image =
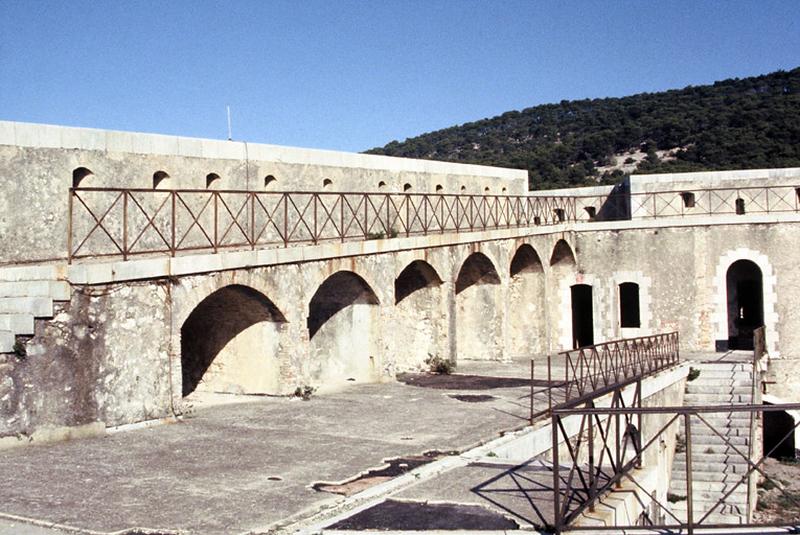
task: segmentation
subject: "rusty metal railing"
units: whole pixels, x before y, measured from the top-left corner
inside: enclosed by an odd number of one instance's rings
[[[662,530],[681,530],[691,535],[696,529],[723,529],[792,525],[790,521],[752,522],[747,513],[736,513],[728,522],[715,515],[733,504],[732,495],[744,485],[748,486],[752,476],[759,475],[781,490],[784,499],[797,508],[800,504],[796,496],[787,492],[764,471],[763,464],[783,443],[792,437],[800,422],[796,422],[769,452],[754,456],[748,449],[734,442],[731,437],[721,433],[713,421],[709,421],[710,415],[759,414],[770,411],[800,410],[800,404],[663,407],[641,407],[641,399],[626,407],[622,402],[623,396],[615,394],[611,407],[595,407],[592,402],[586,400],[553,409],[553,459],[563,459],[566,451],[567,461],[553,462],[553,513],[547,528],[557,533],[573,530],[621,530],[648,528]],[[642,468],[647,462],[648,449],[654,456],[663,443],[670,443],[681,421],[685,432],[685,448],[674,455],[685,457],[686,496],[671,496],[670,503],[685,502],[685,512],[668,504],[643,482],[635,468]],[[699,452],[692,445],[692,437],[699,429],[718,438],[728,457],[743,460],[746,470],[742,473],[736,472],[734,480],[718,491],[706,489],[701,493],[695,491],[693,481],[693,456]],[[593,526],[575,524],[575,520],[585,512],[591,510],[625,481],[631,483],[627,492],[636,492],[640,503],[657,504],[657,511],[645,509],[636,522],[615,521],[614,525]],[[579,418],[581,422],[578,434],[569,432],[565,423],[568,418]],[[653,433],[647,432],[649,418],[660,418]]]
[[[315,244],[327,241],[365,240],[383,237],[422,235],[450,232],[469,232],[579,222],[719,215],[800,212],[800,186],[766,186],[628,193],[619,191],[597,196],[483,195],[424,193],[307,192],[266,192],[227,190],[164,190],[109,188],[72,188],[69,193],[68,226],[68,260],[86,257],[119,256],[123,258],[146,254],[172,254],[187,251],[218,251],[222,249],[287,246],[291,244]]]
[[[161,190],[106,188],[72,188],[69,193],[68,260],[86,257],[120,256],[124,259],[137,255],[158,253],[174,255],[184,251],[218,251],[223,249],[286,246],[293,244],[315,244],[327,241],[365,240],[385,237],[423,235],[450,232],[465,232],[556,224],[575,220],[575,198],[567,196],[548,197],[406,193],[308,192],[268,192],[217,190]]]
[[[755,329],[753,335],[753,344],[754,348],[753,353],[751,373],[751,382],[750,405],[761,405],[762,401],[761,393],[762,387],[762,358],[766,356],[766,328],[762,326]],[[758,417],[761,415],[755,411],[750,413],[749,430],[748,455],[751,459],[756,451],[756,437],[758,430]],[[757,496],[756,485],[756,481],[750,476],[747,483],[747,503],[748,521],[750,516],[755,509]],[[760,452],[763,453],[763,445],[762,443]]]
[[[651,219],[677,217],[759,214],[793,212],[800,212],[800,185],[780,185],[778,186],[764,186],[692,189],[628,193],[614,192],[608,195],[576,196],[576,213],[579,220],[609,221],[635,219]]]
[[[680,363],[679,338],[678,332],[670,332],[641,337],[617,340],[560,352],[554,357],[548,356],[545,371],[547,379],[545,390],[549,406],[537,412],[534,403],[535,395],[543,390],[536,390],[536,359],[531,359],[531,397],[530,420],[551,411],[554,406],[558,406],[614,386],[634,378],[641,378],[668,368]]]
[[[765,329],[761,327],[754,332],[753,371],[749,403],[708,406],[669,406],[643,407],[642,380],[647,375],[677,363],[679,340],[676,332],[637,339],[616,341],[560,353],[565,367],[565,380],[548,383],[548,388],[564,391],[563,398],[549,402],[550,408],[537,414],[548,413],[551,419],[552,447],[550,469],[552,498],[549,504],[530,500],[541,527],[559,533],[575,530],[625,530],[643,528],[694,533],[696,529],[723,530],[741,527],[787,526],[787,521],[755,522],[751,516],[757,505],[756,481],[759,476],[772,482],[791,505],[800,506],[797,496],[787,492],[764,471],[763,463],[787,441],[792,440],[800,420],[767,451],[757,445],[757,422],[766,411],[788,411],[800,409],[800,404],[762,405],[759,394],[761,359],[766,353]],[[719,489],[709,486],[700,491],[694,488],[693,460],[699,452],[708,453],[708,448],[692,446],[695,434],[713,435],[728,458],[726,463],[738,458],[746,467],[730,473]],[[684,457],[687,495],[675,495],[649,487],[637,469],[649,467],[654,462],[665,462],[662,450],[674,440],[675,458]],[[588,512],[590,517],[600,503],[628,482],[624,493],[634,493],[643,510],[635,521],[614,520],[614,525],[581,525],[577,520]],[[736,413],[749,415],[742,425],[748,428],[746,434],[725,432],[712,417],[733,421]],[[530,492],[539,496],[545,483],[539,476]],[[681,450],[677,444],[678,429],[682,424],[685,442]],[[718,513],[734,510],[727,517]],[[672,506],[684,502],[686,507]],[[746,503],[741,502],[746,491]],[[532,395],[534,374],[532,367]]]

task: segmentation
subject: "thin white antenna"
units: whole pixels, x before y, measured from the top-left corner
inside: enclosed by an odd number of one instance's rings
[[[230,106],[228,105],[226,106],[227,110],[227,114],[228,130],[228,141],[232,140],[232,132],[231,119]]]

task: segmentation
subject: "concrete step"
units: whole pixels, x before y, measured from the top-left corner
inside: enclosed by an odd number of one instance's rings
[[[717,505],[717,500],[702,500],[695,497],[693,501],[695,516],[695,521],[699,521],[702,515],[713,509],[712,515],[717,515],[737,517],[744,514],[744,507],[739,504],[732,504],[727,502]],[[671,503],[673,512],[678,511],[686,511],[688,500],[678,500],[672,504]],[[703,514],[697,516],[698,511]]]
[[[715,423],[729,421],[736,423],[739,422],[749,421],[750,417],[750,413],[732,410],[734,411],[728,411],[704,413],[700,413],[704,419],[710,423]],[[692,418],[692,426],[694,427],[699,420],[696,418]]]
[[[705,453],[705,451],[693,451],[692,456],[693,470],[701,470],[703,466],[707,466],[712,467],[707,471],[721,471],[724,466],[732,464],[735,465],[742,464],[746,464],[746,460],[734,452],[729,453],[721,451],[712,453]],[[685,461],[685,452],[683,453],[676,453],[673,462],[673,466],[681,466]],[[719,450],[723,449],[723,446],[718,446]]]
[[[701,423],[702,424],[692,425],[692,437],[703,435],[714,436],[719,438],[715,431],[726,437],[745,436],[749,436],[749,425],[737,426],[733,425],[723,426],[714,425],[714,423],[711,422],[713,429]]]
[[[4,297],[0,299],[0,314],[6,313],[17,314],[31,314],[36,317],[52,317],[53,313],[53,301],[48,297]]]
[[[736,476],[743,476],[747,471],[748,465],[743,456],[735,455],[729,455],[727,460],[721,462],[717,461],[712,462],[708,462],[692,459],[692,473],[701,472],[709,474],[704,479],[710,478],[713,481],[724,481]],[[683,459],[679,460],[676,459],[672,464],[672,471],[677,478],[685,479],[686,475],[686,463]]]
[[[700,495],[697,493],[708,493],[717,495],[715,499],[719,499],[732,488],[736,485],[736,482],[708,481],[697,480],[693,478],[693,490],[695,495]],[[747,487],[744,483],[735,488],[728,497],[727,501],[739,503],[738,502],[743,496],[746,501]],[[685,480],[680,481],[673,481],[670,485],[670,491],[676,494],[686,495],[687,491],[687,485]]]
[[[50,265],[37,265],[13,266],[0,268],[0,281],[35,281],[40,280],[44,281],[61,280],[65,278],[66,272],[66,265],[60,265],[52,264]]]
[[[750,395],[752,390],[751,384],[743,385],[695,385],[691,383],[687,387],[686,392],[686,396],[703,395],[707,395],[712,393],[717,394],[735,394]]]
[[[12,331],[15,335],[34,335],[34,316],[31,314],[0,314],[0,330]]]
[[[700,371],[700,375],[692,381],[687,381],[687,384],[698,384],[718,382],[725,382],[733,380],[739,380],[749,378],[753,368],[751,366],[748,370],[728,371],[722,371],[710,370]]]
[[[71,293],[70,285],[65,281],[33,280],[35,281],[0,281],[0,298],[5,297],[48,297],[54,300],[61,301],[66,301],[70,299]]]
[[[740,404],[749,403],[750,398],[750,394],[724,394],[710,393],[708,394],[687,394],[684,399],[684,405],[688,406],[693,405],[701,405],[705,406],[710,405],[715,405]]]
[[[724,470],[720,471],[718,466],[695,466],[693,463],[693,469],[692,476],[695,481],[707,481],[724,482],[734,484],[740,480],[747,470],[746,464],[738,465],[727,465]],[[686,481],[685,463],[673,465],[671,477],[671,481]]]
[[[701,453],[727,453],[723,450],[730,444],[739,449],[746,448],[749,443],[749,437],[743,436],[734,436],[726,438],[727,442],[715,435],[697,435],[693,437],[692,449],[694,454]]]
[[[725,514],[717,513],[716,510],[704,520],[703,524],[744,524],[746,520],[743,514],[737,514],[727,513]],[[687,521],[686,501],[680,501],[670,505],[672,509],[672,513],[683,522]],[[693,517],[696,523],[704,516],[705,512],[712,508],[714,503],[699,503],[695,501],[694,508]],[[680,504],[684,504],[682,507]]]
[[[15,337],[13,333],[9,331],[4,330],[0,330],[0,353],[8,353],[12,352],[15,342]]]
[[[729,363],[721,362],[719,363],[691,363],[690,366],[701,371],[739,371],[749,369],[751,362],[741,362]]]
[[[702,499],[693,495],[694,517],[695,521],[699,521],[702,516],[707,512],[713,509],[715,511],[710,515],[717,515],[731,517],[738,517],[744,515],[746,504],[733,503],[726,501],[721,504],[717,504],[719,497],[712,499]],[[671,504],[673,512],[680,511],[685,512],[689,499],[677,501]],[[704,523],[710,523],[708,519]],[[731,520],[725,520],[726,523]],[[677,495],[683,496],[681,493]]]

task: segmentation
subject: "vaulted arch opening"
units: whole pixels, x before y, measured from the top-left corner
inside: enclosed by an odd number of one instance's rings
[[[761,270],[755,263],[749,260],[739,260],[732,263],[728,269],[726,275],[728,322],[728,345],[729,349],[753,350],[753,331],[764,323],[763,303],[763,279]]]
[[[169,174],[164,171],[156,171],[153,175],[153,179],[152,181],[153,185],[153,189],[166,189],[168,184],[168,180],[166,180],[170,178]]]
[[[425,360],[431,355],[436,355],[446,359],[446,302],[443,295],[442,281],[435,269],[427,261],[415,260],[406,266],[395,280],[395,302],[392,341],[394,345],[394,355],[399,371],[424,367]]]
[[[442,281],[435,269],[428,263],[422,260],[416,260],[407,265],[395,280],[395,303],[398,304],[406,298],[418,291],[426,288],[437,287],[441,285]]]
[[[206,189],[220,189],[221,185],[221,178],[218,174],[214,173],[209,173],[206,177]]]
[[[575,255],[571,247],[565,240],[561,239],[555,244],[550,260],[550,266],[561,268],[573,268],[576,264],[576,260]]]
[[[526,273],[543,273],[543,266],[540,257],[533,247],[527,244],[522,244],[516,251],[512,259],[510,267],[510,276],[513,277]]]
[[[455,283],[457,324],[457,353],[459,359],[499,360],[503,358],[503,345],[502,320],[504,311],[503,300],[503,293],[499,275],[492,261],[485,255],[476,251],[468,257],[461,266]]]
[[[72,187],[77,188],[82,186],[86,187],[88,185],[83,181],[89,176],[93,175],[93,172],[89,169],[85,167],[79,167],[74,169],[72,173]]]
[[[181,356],[182,394],[185,396],[195,391],[238,393],[276,393],[279,389],[277,356],[282,326],[287,320],[274,303],[263,294],[249,287],[240,285],[230,285],[215,291],[200,302],[191,312],[181,327]]]
[[[379,319],[379,299],[371,287],[362,277],[351,271],[339,271],[327,278],[317,289],[309,303],[308,327],[311,359],[308,364],[311,378],[318,384],[331,384],[349,380],[365,381],[378,379],[380,371],[378,361]]]
[[[530,244],[523,244],[517,248],[511,262],[509,272],[511,277],[509,286],[508,301],[508,335],[507,339],[509,355],[511,358],[536,355],[544,351],[545,335],[544,292],[544,271],[542,262],[538,254]]]
[[[479,252],[470,255],[461,266],[456,282],[455,288],[456,294],[459,294],[468,288],[474,285],[496,284],[500,284],[500,279],[493,263],[487,256]]]

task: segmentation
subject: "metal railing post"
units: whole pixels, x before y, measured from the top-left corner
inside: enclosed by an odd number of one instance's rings
[[[67,243],[68,253],[67,258],[68,264],[72,264],[72,249],[73,245],[72,241],[73,237],[73,197],[75,193],[73,189],[70,187],[68,198],[68,211],[67,234]]]
[[[686,447],[686,460],[685,464],[686,470],[687,494],[687,531],[688,535],[694,535],[693,505],[692,452],[691,421],[691,414],[687,412],[684,415],[684,423]]]
[[[534,371],[535,367],[534,363],[534,359],[531,359],[530,362],[531,367],[530,374],[531,383],[530,384],[530,416],[529,421],[531,425],[533,424],[534,412],[534,385],[535,373]]]
[[[597,483],[595,475],[594,435],[594,427],[591,413],[588,416],[588,443],[589,451],[588,455],[589,473],[589,482],[590,490],[589,495],[590,505],[589,510],[594,513],[595,509],[595,498],[597,494]],[[594,408],[594,402],[591,400],[587,402],[587,408]]]
[[[251,233],[250,237],[251,245],[251,250],[255,249],[256,234],[255,225],[255,206],[256,192],[250,192],[250,227]]]
[[[173,190],[170,194],[171,194],[171,241],[170,250],[171,256],[175,257],[176,251],[176,202],[177,192]]]
[[[558,425],[559,415],[552,414],[551,418],[552,440],[552,462],[553,484],[553,505],[554,525],[556,533],[561,533],[562,525],[560,498],[559,447],[558,446],[559,442]]]
[[[213,199],[214,201],[213,205],[214,227],[214,236],[213,243],[214,252],[217,253],[218,251],[218,196],[217,192],[212,192]]]
[[[551,357],[549,354],[547,357],[547,378],[548,400],[548,413],[552,414],[553,403],[552,402],[552,376],[551,361]]]
[[[127,215],[128,209],[128,196],[129,194],[126,190],[123,194],[123,256],[123,260],[127,260],[128,252],[128,219]]]

